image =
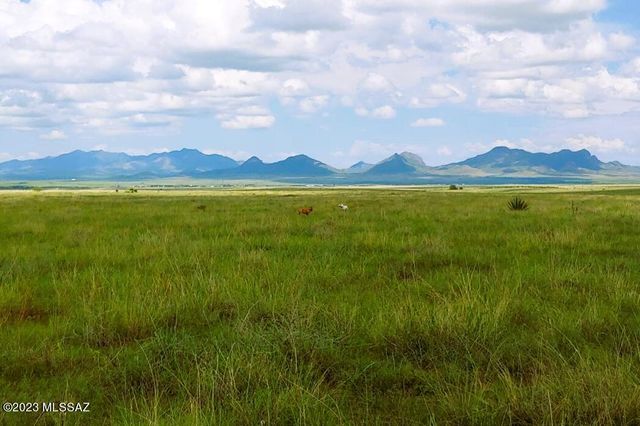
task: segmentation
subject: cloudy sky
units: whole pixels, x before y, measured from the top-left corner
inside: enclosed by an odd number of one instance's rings
[[[457,161],[500,144],[541,151],[587,148],[604,159],[640,165],[640,3],[632,0],[61,0],[0,0],[0,160],[41,157],[81,148],[143,153],[189,147],[243,159],[255,154],[270,162],[300,152],[340,167],[359,160],[376,161],[396,151],[413,151],[432,165]]]

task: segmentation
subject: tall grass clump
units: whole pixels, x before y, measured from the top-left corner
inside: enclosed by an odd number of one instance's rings
[[[525,211],[529,209],[529,206],[527,202],[523,199],[519,197],[515,197],[509,201],[507,205],[509,210],[514,211]]]

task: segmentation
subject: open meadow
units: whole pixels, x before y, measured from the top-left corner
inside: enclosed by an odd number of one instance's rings
[[[289,189],[195,192],[3,192],[0,198],[0,402],[91,401],[91,413],[0,413],[0,424],[84,425],[88,424],[173,425],[245,424],[639,424],[640,418],[640,188],[579,188],[397,189]],[[528,211],[508,211],[507,202],[517,194],[530,203]],[[298,207],[314,206],[310,216],[297,215]]]

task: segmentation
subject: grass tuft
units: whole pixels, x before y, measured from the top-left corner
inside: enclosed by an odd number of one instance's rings
[[[509,201],[507,205],[509,210],[514,211],[525,211],[529,209],[529,206],[527,202],[519,197],[515,197]]]

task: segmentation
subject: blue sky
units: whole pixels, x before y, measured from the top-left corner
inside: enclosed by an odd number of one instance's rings
[[[0,160],[35,158],[80,149],[145,153],[189,147],[245,159],[255,154],[270,162],[302,152],[336,166],[346,166],[360,160],[375,162],[395,152],[413,151],[433,165],[456,161],[502,145],[547,152],[562,149],[588,149],[601,158],[640,165],[640,5],[634,1],[568,0],[251,0],[233,2],[209,0],[65,0],[63,10],[57,0],[3,0],[0,9]]]

